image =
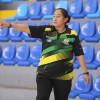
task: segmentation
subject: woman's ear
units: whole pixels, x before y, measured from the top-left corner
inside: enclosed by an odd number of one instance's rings
[[[64,19],[66,23],[68,21],[68,17]]]

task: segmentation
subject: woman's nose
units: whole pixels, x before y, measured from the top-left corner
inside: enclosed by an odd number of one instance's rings
[[[56,19],[58,18],[54,17],[54,21],[58,20]]]

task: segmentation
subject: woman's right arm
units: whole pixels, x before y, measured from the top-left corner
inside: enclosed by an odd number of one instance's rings
[[[11,26],[11,28],[14,28],[16,30],[30,34],[29,26],[24,24],[16,24],[12,23]],[[4,27],[10,27],[10,23],[8,22],[0,22],[0,28],[2,29]]]

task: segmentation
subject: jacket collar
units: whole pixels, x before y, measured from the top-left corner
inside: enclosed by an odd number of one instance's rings
[[[64,25],[66,26],[66,30],[63,32],[59,34],[67,33],[71,33],[71,29],[67,26],[69,25]],[[53,31],[57,31],[55,27],[53,25]]]

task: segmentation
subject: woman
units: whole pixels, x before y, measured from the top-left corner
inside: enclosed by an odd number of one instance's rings
[[[36,100],[49,100],[49,98],[52,88],[54,88],[54,90],[55,100],[68,100],[68,96],[70,92],[72,84],[73,72],[73,53],[74,51],[75,55],[79,62],[81,67],[82,67],[84,75],[84,79],[87,86],[88,85],[90,81],[89,74],[87,70],[86,65],[83,54],[84,54],[77,34],[74,30],[70,29],[66,24],[66,23],[70,22],[70,17],[67,12],[67,11],[61,8],[59,8],[55,10],[53,16],[53,25],[55,26],[30,26],[22,24],[13,24],[5,22],[1,22],[0,27],[11,27],[19,31],[25,32],[29,34],[30,37],[39,38],[43,39],[42,40],[42,50],[41,57],[37,72],[37,79],[36,77],[37,85],[37,96]]]

